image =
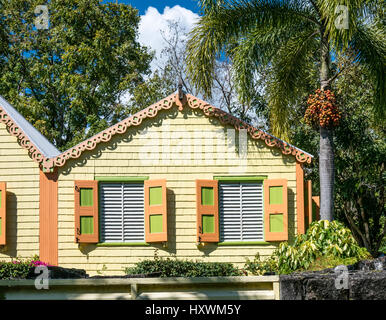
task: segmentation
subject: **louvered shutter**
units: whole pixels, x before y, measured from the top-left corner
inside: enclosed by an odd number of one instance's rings
[[[196,180],[196,198],[197,220],[197,243],[206,242],[219,242],[219,215],[218,192],[218,180]]]
[[[6,182],[0,182],[0,245],[6,245]]]
[[[123,239],[122,224],[123,226],[123,211],[122,184],[106,183],[101,183],[100,188],[100,203],[101,217],[100,221],[101,225],[101,240],[104,242],[121,242]]]
[[[267,241],[283,241],[288,240],[288,204],[287,183],[287,179],[278,179],[274,180],[264,180],[264,217],[265,239]]]
[[[167,196],[166,179],[161,179],[159,180],[147,180],[144,182],[145,194],[144,198],[145,206],[145,242],[167,242]]]
[[[242,197],[241,206],[242,234],[242,241],[259,241],[264,239],[263,232],[263,210],[262,183],[258,184],[241,184],[240,187]]]
[[[98,243],[99,239],[98,202],[98,181],[85,181],[87,180],[79,181],[75,181],[75,241],[79,243]]]
[[[264,239],[263,232],[263,210],[262,183],[220,183],[219,189],[220,199],[220,237],[221,241],[261,241]]]
[[[144,187],[143,183],[139,184],[123,184],[123,200],[124,206],[123,210],[124,214],[123,227],[123,234],[124,242],[141,242],[145,241],[144,213]]]
[[[103,242],[144,242],[144,188],[143,184],[127,183],[100,183],[100,199],[101,221],[101,238]]]
[[[241,234],[240,211],[241,203],[240,188],[239,184],[224,184],[220,183],[219,189],[220,200],[219,198],[220,218],[220,241],[237,241],[241,240]]]

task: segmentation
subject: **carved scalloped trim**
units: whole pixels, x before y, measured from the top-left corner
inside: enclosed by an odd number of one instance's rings
[[[27,150],[29,155],[31,159],[40,165],[44,170],[48,171],[53,168],[53,159],[48,158],[44,156],[42,152],[39,150],[35,144],[33,144],[26,134],[19,127],[3,108],[0,105],[0,121],[5,124],[10,134],[16,137],[18,142],[21,147]]]
[[[172,108],[175,104],[176,96],[177,95],[173,94],[131,116],[108,128],[96,135],[71,148],[59,155],[53,159],[53,165],[60,167],[64,165],[69,159],[74,159],[79,158],[82,153],[86,150],[92,150],[101,142],[106,142],[110,141],[113,136],[117,134],[122,134],[126,132],[129,127],[134,126],[139,126],[145,118],[153,118],[157,115],[160,110],[164,110]]]
[[[189,94],[185,95],[184,101],[180,101],[177,94],[173,94],[108,128],[98,134],[67,150],[56,157],[52,158],[45,157],[42,153],[28,138],[5,111],[0,106],[0,121],[6,124],[9,131],[12,135],[17,137],[19,143],[23,148],[27,149],[30,157],[41,166],[44,171],[50,171],[55,167],[62,167],[68,160],[79,158],[83,152],[87,150],[92,151],[100,142],[109,142],[114,135],[125,133],[130,126],[139,126],[145,118],[154,118],[160,110],[165,110],[170,109],[176,105],[181,112],[185,104],[192,109],[200,109],[208,117],[216,117],[224,125],[228,124],[233,126],[237,130],[246,129],[252,139],[259,140],[263,140],[267,146],[279,148],[283,154],[295,156],[296,160],[301,163],[311,163],[312,156],[293,146],[263,131],[248,124],[226,112],[209,104],[208,103]]]
[[[235,130],[246,129],[251,138],[257,140],[259,139],[264,141],[268,147],[275,147],[279,148],[284,155],[291,155],[295,156],[296,160],[301,163],[307,162],[311,164],[312,156],[286,142],[279,139],[259,129],[252,126],[230,114],[218,108],[211,105],[204,101],[189,94],[187,94],[186,97],[188,106],[193,109],[201,109],[207,117],[214,117],[218,118],[220,122],[224,125],[228,124],[234,126]]]

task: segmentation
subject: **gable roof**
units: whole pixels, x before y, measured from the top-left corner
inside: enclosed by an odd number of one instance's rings
[[[156,117],[159,111],[170,109],[175,106],[181,111],[186,107],[193,109],[200,109],[208,117],[218,118],[220,122],[224,125],[228,124],[232,126],[237,130],[246,129],[251,138],[257,140],[263,140],[268,147],[275,147],[281,150],[284,155],[293,155],[299,163],[310,163],[313,157],[312,155],[272,135],[260,129],[254,127],[226,112],[209,104],[202,100],[189,94],[185,94],[182,101],[179,98],[179,93],[171,95],[104,130],[90,138],[67,150],[44,164],[46,169],[50,169],[63,166],[68,160],[79,158],[84,151],[95,149],[98,144],[102,142],[108,142],[114,136],[120,134],[124,134],[129,127],[140,125],[144,119]]]
[[[63,167],[68,160],[79,158],[83,152],[94,150],[99,143],[110,141],[113,136],[125,133],[129,127],[140,125],[145,118],[155,118],[160,110],[167,110],[177,106],[180,111],[185,107],[200,110],[208,117],[217,118],[224,125],[231,125],[237,130],[245,129],[252,139],[264,141],[267,146],[278,148],[285,155],[293,155],[299,163],[311,163],[312,155],[262,130],[255,127],[218,108],[217,108],[202,100],[189,94],[184,94],[183,98],[181,101],[178,93],[171,95],[104,130],[90,138],[67,150],[62,153],[36,129],[13,107],[0,95],[0,121],[6,125],[10,134],[16,136],[21,146],[28,150],[30,157],[41,166],[44,171],[50,171],[57,167]]]
[[[60,154],[60,151],[50,142],[9,103],[0,95],[0,121],[5,124],[10,134],[16,136],[21,146],[28,150],[30,157],[39,164],[45,162],[49,161],[50,158],[54,158]]]

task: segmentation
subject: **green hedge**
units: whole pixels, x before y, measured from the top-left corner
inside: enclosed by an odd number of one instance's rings
[[[25,279],[29,273],[31,268],[31,266],[29,263],[25,262],[11,261],[13,262],[0,262],[0,279],[11,279],[15,278],[20,279]]]
[[[0,261],[0,280],[11,279],[26,279],[28,275],[32,272],[35,267],[42,265],[47,266],[49,265],[39,260],[39,257],[36,256],[32,258],[23,260],[21,259],[12,260],[12,262]]]
[[[173,259],[169,258],[165,258],[155,257],[156,258],[146,260],[136,263],[135,267],[125,269],[126,274],[136,274],[159,273],[161,277],[202,277],[225,276],[239,276],[245,274],[230,263],[205,262]]]

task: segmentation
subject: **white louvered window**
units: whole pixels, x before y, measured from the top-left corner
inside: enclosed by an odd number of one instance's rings
[[[220,220],[220,241],[264,241],[263,224],[263,183],[219,183],[219,198]]]
[[[101,242],[144,242],[145,237],[144,226],[144,187],[143,183],[100,183],[100,210]]]

